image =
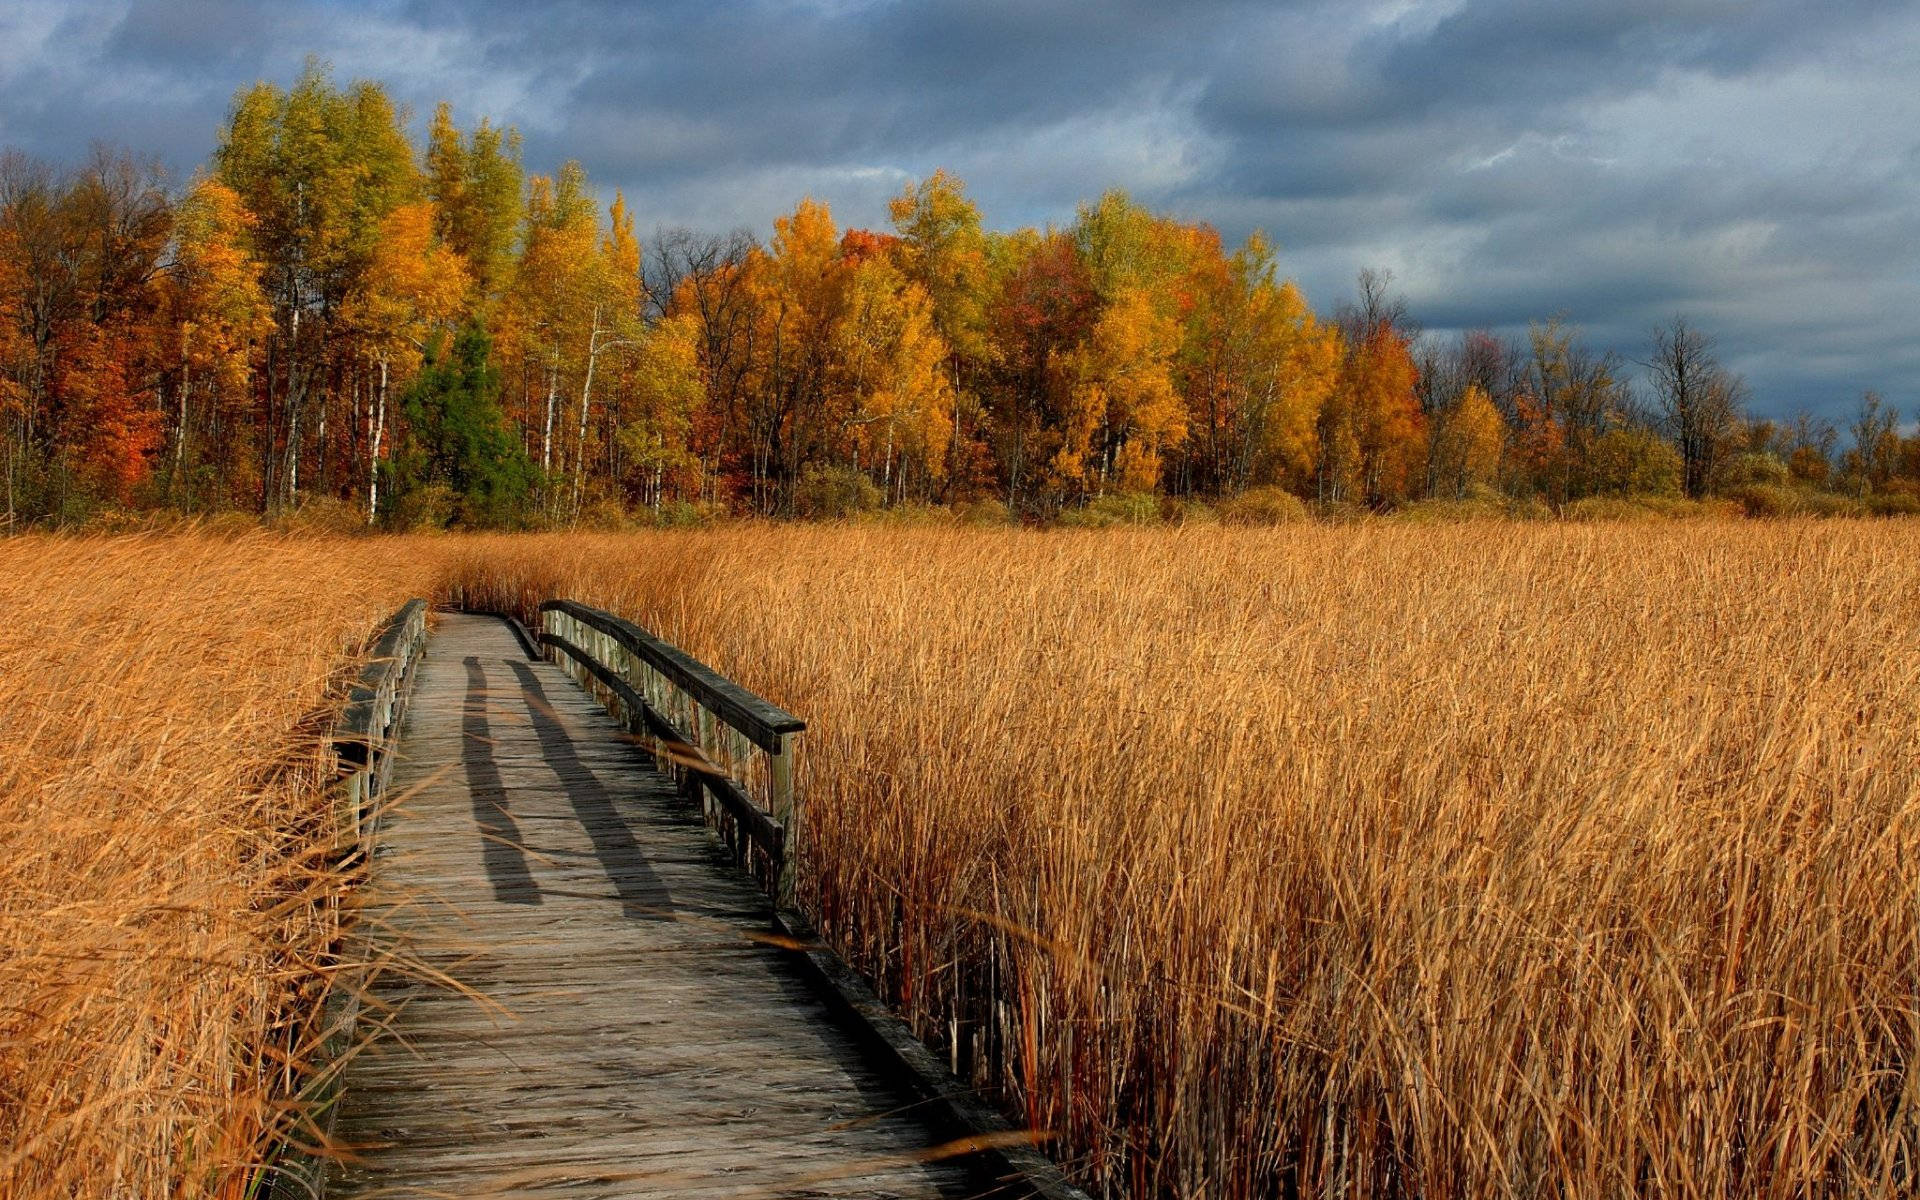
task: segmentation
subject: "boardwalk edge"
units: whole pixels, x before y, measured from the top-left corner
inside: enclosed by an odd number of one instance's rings
[[[984,1147],[970,1152],[962,1160],[1008,1190],[999,1194],[1032,1197],[1038,1200],[1090,1200],[1086,1193],[1068,1182],[1058,1164],[1032,1145],[994,1145],[991,1139],[1019,1133],[1005,1116],[954,1077],[905,1023],[878,998],[867,981],[823,941],[804,916],[788,908],[774,912],[774,930],[797,945],[789,952],[806,980],[869,1052],[891,1069],[926,1106],[923,1113],[950,1138],[990,1138]]]

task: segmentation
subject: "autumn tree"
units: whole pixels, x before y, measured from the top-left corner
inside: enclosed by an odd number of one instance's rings
[[[437,105],[429,130],[426,154],[427,192],[434,205],[435,232],[440,241],[463,260],[477,304],[488,304],[502,291],[511,273],[513,247],[520,230],[524,202],[520,136],[516,129],[495,127],[484,117],[465,135],[454,125],[450,104]]]
[[[1197,304],[1197,278],[1204,264],[1219,259],[1219,240],[1211,229],[1183,225],[1151,213],[1117,190],[1081,210],[1069,234],[1098,307],[1078,342],[1057,349],[1054,364],[1063,419],[1060,443],[1049,463],[1050,483],[1069,494],[1097,493],[1111,487],[1135,492],[1158,485],[1165,455],[1185,443],[1188,413],[1173,385],[1182,325]]]
[[[1864,393],[1848,430],[1852,444],[1845,456],[1843,466],[1855,492],[1866,494],[1885,490],[1899,468],[1903,441],[1898,435],[1899,411],[1885,403],[1879,393],[1870,390]]]
[[[979,483],[974,467],[986,452],[986,432],[981,391],[1000,358],[989,327],[993,260],[979,210],[965,194],[964,183],[942,170],[906,188],[889,203],[889,215],[901,242],[895,256],[904,275],[922,288],[930,300],[934,325],[949,350],[946,362],[952,409],[949,461],[941,473],[965,487]]]
[[[1834,452],[1838,442],[1838,433],[1832,423],[1801,410],[1785,433],[1783,447],[1791,476],[1800,483],[1817,487],[1826,487],[1832,473]]]
[[[176,212],[173,267],[165,274],[165,305],[178,356],[172,374],[174,428],[167,470],[169,499],[187,508],[220,500],[245,503],[259,483],[253,455],[252,382],[257,352],[273,329],[272,311],[262,280],[262,265],[248,249],[255,218],[232,189],[214,178],[202,178],[195,183]]]
[[[684,229],[659,231],[643,261],[643,292],[656,325],[675,318],[684,321],[687,335],[693,339],[701,398],[690,419],[689,451],[697,498],[713,503],[722,500],[745,475],[746,445],[737,432],[742,428],[755,344],[754,292],[750,276],[759,249],[750,236],[740,231],[724,235],[701,234]]]
[[[81,513],[93,498],[126,504],[150,475],[165,439],[160,390],[163,359],[171,356],[161,332],[162,274],[174,214],[158,169],[102,148],[78,171],[62,172],[14,153],[0,159],[0,245],[9,257],[0,309],[11,326],[0,342],[6,352],[7,502],[9,515],[60,520]]]
[[[572,518],[579,519],[589,472],[589,433],[594,427],[595,384],[605,356],[632,364],[632,351],[640,344],[641,314],[641,251],[623,194],[617,192],[609,211],[609,226],[595,256],[582,273],[591,302],[577,415],[570,504]],[[618,400],[603,404],[609,436],[602,440],[608,476],[615,474],[613,455],[619,443],[611,434],[620,422]]]
[[[844,397],[828,393],[836,361],[836,330],[842,318],[851,268],[841,257],[840,240],[828,206],[806,198],[788,215],[775,219],[775,237],[767,252],[751,252],[744,267],[753,315],[743,434],[750,496],[756,511],[779,512],[807,460],[829,458],[844,426]]]
[[[1654,430],[1642,425],[1624,424],[1600,434],[1588,447],[1585,471],[1593,491],[1600,494],[1675,496],[1681,492],[1684,478],[1684,463],[1675,448]]]
[[[1325,436],[1341,448],[1343,460],[1324,474],[1335,483],[1333,498],[1349,498],[1376,505],[1405,499],[1412,493],[1424,467],[1426,424],[1414,393],[1418,375],[1406,337],[1384,323],[1367,330],[1347,346],[1337,387],[1323,420],[1334,428]]]
[[[1557,317],[1529,324],[1526,363],[1520,380],[1521,390],[1514,402],[1514,422],[1526,452],[1520,458],[1526,488],[1559,503],[1593,487],[1582,475],[1594,439],[1623,422],[1626,406],[1625,386],[1616,355],[1594,353],[1581,341],[1578,330]]]
[[[905,276],[892,253],[884,251],[860,257],[851,267],[833,349],[838,390],[846,397],[839,418],[853,467],[871,473],[884,498],[903,499],[913,490],[924,499],[946,477],[949,443],[954,431],[954,378],[948,344],[939,332],[936,305],[925,288]]]
[[[1178,346],[1178,328],[1171,318],[1158,312],[1144,289],[1131,288],[1121,292],[1105,305],[1086,338],[1058,359],[1068,403],[1062,444],[1051,465],[1054,480],[1093,493],[1111,486],[1126,491],[1147,491],[1158,486],[1164,453],[1181,445],[1187,433],[1186,413],[1173,386],[1172,361]]]
[[[360,423],[333,416],[350,384],[360,382],[346,338],[335,338],[337,321],[374,260],[389,215],[421,197],[420,175],[394,105],[380,85],[361,81],[339,90],[324,66],[311,59],[291,90],[262,83],[239,94],[215,157],[218,179],[236,193],[256,221],[250,228],[251,251],[261,264],[277,327],[269,341],[263,381],[262,482],[266,508],[292,504],[299,494],[301,466],[311,439],[322,479],[333,473],[328,427],[351,432]],[[339,471],[340,483],[359,477],[357,472]]]
[[[1258,484],[1303,485],[1311,476],[1318,454],[1317,418],[1328,400],[1338,374],[1342,346],[1336,329],[1317,320],[1293,282],[1278,282],[1276,259],[1270,244],[1257,233],[1229,259],[1198,274],[1198,304],[1186,324],[1178,384],[1185,398],[1189,434],[1184,455],[1189,486],[1207,495],[1227,495]]]
[[[1674,440],[1683,463],[1683,487],[1689,498],[1706,495],[1739,430],[1745,391],[1744,381],[1718,363],[1709,337],[1684,317],[1678,316],[1653,331],[1652,353],[1646,365],[1652,381],[1656,409],[1668,435]]]
[[[706,403],[705,377],[701,365],[701,328],[695,313],[679,310],[653,322],[634,357],[630,377],[631,402],[619,412],[616,438],[623,457],[616,476],[635,500],[657,511],[672,485],[682,494],[700,494],[699,460],[694,448],[694,430]]]
[[[1506,440],[1506,425],[1485,389],[1477,383],[1469,383],[1452,404],[1441,409],[1431,418],[1430,475],[1436,493],[1460,498],[1474,488],[1489,487],[1497,482]]]
[[[384,221],[365,274],[344,303],[339,325],[343,335],[352,337],[374,365],[364,409],[367,523],[377,520],[382,457],[388,446],[389,390],[395,378],[409,378],[420,367],[430,341],[454,328],[466,303],[470,285],[464,260],[434,234],[434,209],[429,203],[412,203],[395,208]],[[361,413],[356,392],[356,418]]]
[[[1088,335],[1099,313],[1098,297],[1072,239],[1063,233],[1023,231],[995,242],[996,276],[1001,282],[995,290],[989,318],[999,352],[990,386],[986,429],[1009,508],[1028,510],[1055,482],[1049,471],[1063,446],[1070,396],[1063,387],[1058,364],[1063,351]]]
[[[1412,354],[1413,331],[1403,301],[1389,291],[1390,275],[1368,269],[1359,276],[1359,302],[1340,314],[1345,347],[1338,380],[1320,415],[1321,458],[1317,482],[1322,498],[1382,505],[1409,498],[1424,478],[1427,426],[1418,398],[1418,370]]]
[[[537,458],[542,475],[566,477],[567,416],[577,411],[584,420],[615,299],[600,237],[597,204],[589,191],[584,169],[570,160],[554,177],[536,176],[530,180],[520,253],[501,313],[502,334],[509,357],[517,361],[523,422],[536,432]],[[554,487],[549,477],[546,501],[549,515],[558,515],[572,492]]]

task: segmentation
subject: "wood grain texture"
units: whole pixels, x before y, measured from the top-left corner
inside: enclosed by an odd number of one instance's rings
[[[370,995],[371,1019],[389,1027],[348,1066],[336,1136],[358,1156],[334,1171],[330,1196],[646,1196],[921,1197],[970,1195],[976,1188],[955,1163],[923,1161],[937,1139],[904,1097],[870,1068],[771,937],[769,902],[716,851],[697,812],[595,703],[553,665],[528,661],[505,624],[488,617],[445,615],[428,648],[402,737],[390,812],[374,860],[364,928],[469,991],[393,974]]]

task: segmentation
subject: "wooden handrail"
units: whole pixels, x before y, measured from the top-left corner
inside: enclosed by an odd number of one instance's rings
[[[408,600],[383,626],[352,688],[334,731],[334,745],[342,777],[334,839],[336,855],[366,851],[377,816],[377,800],[384,791],[391,768],[390,746],[405,710],[413,670],[426,638],[427,605],[423,599]]]
[[[665,676],[710,711],[769,753],[779,753],[779,738],[806,730],[806,722],[724,677],[676,647],[632,623],[604,611],[561,598],[541,603],[541,614],[557,610],[610,637]]]
[[[785,830],[749,798],[736,782],[708,760],[701,748],[686,741],[676,726],[652,708],[628,683],[582,648],[558,635],[543,632],[538,636],[541,644],[563,651],[588,671],[622,703],[633,723],[644,723],[647,732],[659,742],[663,758],[673,765],[701,774],[700,783],[749,830],[750,835],[765,844],[769,857],[784,861]]]
[[[424,600],[413,598],[383,624],[332,728],[340,781],[333,798],[331,854],[338,863],[367,862],[393,763],[392,749],[404,717],[416,668],[426,641],[428,608]],[[334,967],[324,975],[325,995],[303,1037],[314,1037],[319,1048],[303,1066],[304,1075],[292,1098],[304,1110],[321,1145],[330,1138],[342,1085],[340,1070],[355,1043],[360,1001],[357,987],[342,982],[353,973],[368,969],[369,957],[336,945]],[[251,1193],[272,1200],[307,1200],[324,1194],[328,1160],[311,1151],[312,1134],[298,1130],[279,1136],[261,1166],[254,1169]]]
[[[540,644],[558,662],[562,655],[578,669],[580,682],[596,684],[632,730],[649,738],[662,768],[677,777],[690,797],[709,800],[708,813],[742,865],[766,864],[766,882],[781,905],[793,902],[802,811],[793,786],[793,739],[807,728],[804,721],[742,687],[635,624],[598,609],[563,599],[541,603]],[[754,746],[765,754],[766,807],[760,807],[728,767],[743,767]],[[738,737],[730,742],[722,727]]]

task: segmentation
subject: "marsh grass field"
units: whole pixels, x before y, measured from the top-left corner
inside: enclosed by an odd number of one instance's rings
[[[197,534],[10,540],[0,549],[0,1189],[14,1195],[231,1195],[277,1129],[347,887],[319,855],[327,709],[375,622],[409,596],[510,612],[562,594],[621,612],[806,718],[802,905],[949,1063],[1052,1141],[1076,1179],[1102,1196],[1577,1197],[1899,1197],[1920,1183],[1920,528],[1905,522],[1695,520],[1654,525],[1523,523],[1037,531],[750,524],[681,533],[338,539]]]

